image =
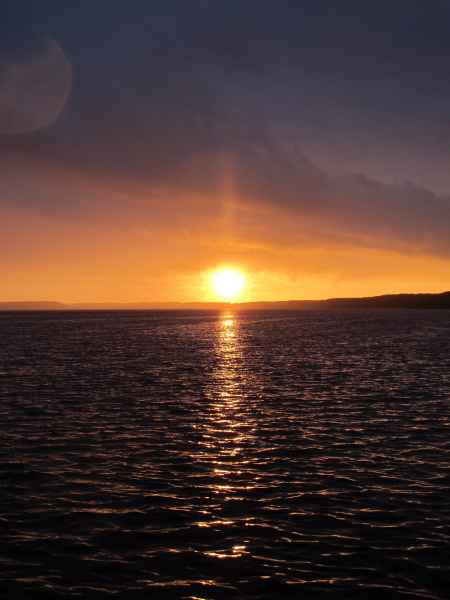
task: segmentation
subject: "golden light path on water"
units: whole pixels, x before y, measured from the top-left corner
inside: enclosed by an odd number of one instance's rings
[[[212,379],[210,418],[204,434],[204,445],[210,460],[211,472],[214,482],[209,485],[211,496],[211,504],[216,506],[217,512],[223,509],[216,503],[226,504],[230,502],[243,500],[242,495],[243,490],[250,490],[255,486],[249,482],[246,468],[250,461],[246,460],[245,448],[251,441],[255,428],[252,419],[248,420],[247,409],[242,391],[242,387],[244,375],[242,370],[243,354],[236,315],[231,311],[222,314],[218,324],[216,350],[217,368]],[[209,556],[219,558],[237,558],[245,554],[248,540],[244,539],[214,551],[204,552]],[[235,525],[235,519],[217,517],[197,523],[199,527],[229,527]],[[243,515],[236,514],[236,520],[240,519]]]

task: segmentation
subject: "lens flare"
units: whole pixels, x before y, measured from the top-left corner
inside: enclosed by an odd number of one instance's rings
[[[236,297],[245,288],[245,276],[237,270],[229,268],[224,268],[212,275],[212,284],[215,292],[218,296],[229,299]]]

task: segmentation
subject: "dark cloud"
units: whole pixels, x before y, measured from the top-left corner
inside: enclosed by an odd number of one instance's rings
[[[211,0],[107,0],[19,0],[16,5],[32,24],[31,37],[38,31],[53,38],[63,48],[73,68],[73,88],[64,112],[46,129],[23,137],[0,139],[0,152],[9,169],[13,161],[25,168],[74,174],[115,185],[119,182],[131,190],[165,186],[175,199],[194,194],[219,202],[223,196],[222,158],[233,157],[233,187],[237,202],[267,206],[285,213],[316,220],[316,228],[362,244],[387,245],[449,255],[449,201],[418,185],[378,183],[368,176],[351,175],[335,177],[310,161],[333,152],[341,169],[346,169],[345,156],[388,152],[400,162],[407,156],[419,161],[425,156],[446,157],[450,150],[450,61],[450,1],[381,0],[376,2],[360,0],[229,0],[222,2]],[[2,45],[15,45],[13,24]]]

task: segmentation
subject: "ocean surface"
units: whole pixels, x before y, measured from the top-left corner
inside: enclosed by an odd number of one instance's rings
[[[0,598],[191,599],[450,599],[450,311],[358,311],[95,312],[1,313],[0,321]]]

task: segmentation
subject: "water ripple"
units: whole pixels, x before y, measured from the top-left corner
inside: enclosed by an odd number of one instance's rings
[[[164,598],[383,598],[449,599],[450,566],[450,313],[445,311],[197,312],[45,313],[1,313],[0,374],[1,408],[0,587],[3,597]]]

